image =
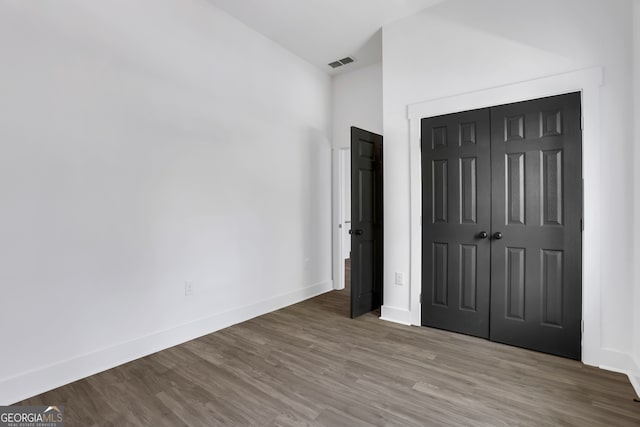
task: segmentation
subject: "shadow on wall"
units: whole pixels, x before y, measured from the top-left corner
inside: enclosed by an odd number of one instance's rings
[[[357,65],[360,67],[376,63],[382,61],[382,29],[379,29],[376,33],[369,38],[365,43],[354,52],[352,54],[358,62]]]
[[[587,8],[583,0],[541,0],[534,2],[527,0],[485,0],[481,2],[466,0],[449,0],[426,10],[423,13],[445,19],[451,23],[469,29],[480,31],[486,34],[520,43],[529,47],[552,53],[564,61],[571,59],[580,60],[594,56],[599,51],[606,51],[610,43],[611,36],[601,24],[600,17],[610,13],[617,8],[624,7],[624,2],[619,1],[597,2],[590,2]],[[558,29],[573,35],[578,33],[579,37],[545,37],[544,33],[557,34]],[[514,16],[522,17],[522,19],[505,19]],[[566,16],[571,16],[572,20],[567,20]],[[595,14],[593,9],[600,9]]]

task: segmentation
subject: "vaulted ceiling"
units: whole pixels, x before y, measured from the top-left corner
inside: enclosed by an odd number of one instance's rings
[[[380,61],[382,53],[381,36],[380,28],[389,23],[439,3],[445,0],[208,0],[237,19],[301,57],[331,74],[350,70]],[[348,56],[354,57],[357,62],[334,69],[326,64]]]

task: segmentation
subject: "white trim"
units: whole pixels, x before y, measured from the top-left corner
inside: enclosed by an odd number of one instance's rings
[[[411,314],[410,310],[384,305],[381,308],[381,314],[380,319],[383,320],[401,324],[411,326]]]
[[[345,216],[346,182],[350,183],[350,179],[347,179],[347,170],[345,162],[350,160],[350,148],[341,147],[343,148],[338,149],[338,155],[340,164],[339,175],[339,186],[340,208],[339,216],[340,224],[342,224],[342,228],[340,228],[340,233],[341,237],[340,242],[340,251],[341,263],[343,264],[345,248],[343,244],[344,242],[344,234],[347,226],[346,223],[347,217]],[[344,268],[341,269],[344,275]],[[342,284],[344,284],[343,280]]]
[[[411,211],[410,218],[410,256],[409,260],[410,266],[409,288],[411,321],[413,325],[421,325],[421,305],[420,298],[422,278],[422,186],[421,178],[422,176],[421,163],[420,134],[420,119],[411,119],[409,132],[410,140],[410,207]]]
[[[602,369],[625,374],[628,378],[637,396],[640,396],[640,365],[628,354],[615,350],[604,348],[601,351],[601,362],[598,367]]]
[[[614,372],[626,374],[631,377],[635,364],[632,358],[629,354],[615,350],[606,348],[602,348],[600,354],[600,359],[598,365],[599,368]]]
[[[635,391],[637,396],[640,397],[640,376],[630,375],[628,375],[630,382]]]
[[[332,290],[331,280],[313,285],[230,310],[130,341],[106,348],[11,377],[0,381],[0,405],[9,405],[44,392],[154,353],[250,319],[296,303]]]
[[[630,367],[626,373],[637,395],[640,399],[640,363],[635,359],[631,356]]]
[[[583,174],[585,186],[584,210],[583,257],[583,312],[584,327],[582,347],[582,361],[586,364],[598,366],[602,360],[601,337],[601,307],[600,230],[604,229],[599,212],[601,167],[600,162],[600,88],[603,84],[603,69],[596,67],[547,77],[430,100],[408,106],[408,118],[410,122],[411,225],[410,282],[410,302],[411,324],[421,325],[419,298],[421,279],[421,233],[420,218],[422,207],[421,195],[420,132],[420,118],[435,116],[579,91],[582,93],[582,112],[585,125],[583,131],[583,171],[589,171]]]

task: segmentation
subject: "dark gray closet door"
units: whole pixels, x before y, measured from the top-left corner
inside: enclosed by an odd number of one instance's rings
[[[491,108],[492,193],[491,296],[490,336],[491,340],[572,358],[581,359],[581,282],[582,163],[580,93],[571,94]]]
[[[487,338],[489,334],[490,246],[489,234],[490,230],[490,116],[488,108],[451,115],[422,119],[423,213],[423,259],[422,324]]]
[[[489,338],[495,341],[576,359],[581,358],[582,278],[581,270],[582,172],[580,93],[576,93],[430,118],[422,120],[423,204],[423,256],[422,321],[423,325]]]

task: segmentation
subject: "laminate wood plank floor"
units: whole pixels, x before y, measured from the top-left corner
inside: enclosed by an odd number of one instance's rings
[[[126,364],[21,402],[26,405],[65,405],[66,427],[109,426],[388,426],[640,426],[640,403],[633,402],[634,392],[626,376],[586,366],[579,362],[499,344],[471,337],[428,328],[403,326],[379,320],[376,312],[349,320],[349,295],[347,291],[334,291]]]

